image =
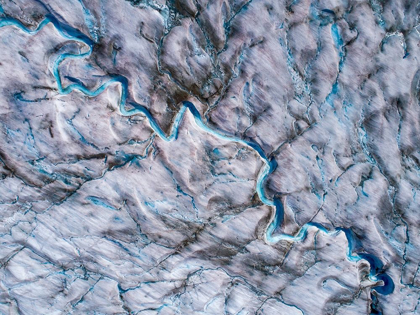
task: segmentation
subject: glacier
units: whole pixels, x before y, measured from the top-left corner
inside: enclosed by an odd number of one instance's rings
[[[194,1],[190,0],[168,1],[78,0],[56,1],[21,0],[0,2],[1,71],[0,139],[1,279],[0,313],[10,314],[418,314],[419,310],[420,229],[416,196],[419,183],[418,149],[420,69],[418,65],[420,3],[415,1]]]

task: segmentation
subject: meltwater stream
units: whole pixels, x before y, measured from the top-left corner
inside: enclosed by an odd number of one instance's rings
[[[58,68],[61,62],[68,58],[84,58],[91,54],[95,42],[79,31],[59,21],[52,14],[48,14],[35,30],[29,29],[16,19],[10,18],[0,18],[0,27],[13,26],[30,35],[34,35],[46,25],[52,23],[62,37],[79,42],[86,45],[87,51],[76,54],[66,53],[61,54],[53,63],[53,74],[57,82],[58,90],[61,94],[70,94],[74,89],[92,97],[99,95],[110,85],[118,83],[121,87],[121,95],[119,107],[120,113],[125,116],[132,116],[140,113],[146,116],[153,130],[165,141],[176,140],[180,124],[187,108],[193,116],[198,127],[211,134],[221,139],[238,143],[251,148],[256,151],[265,164],[258,176],[256,190],[261,201],[265,204],[274,208],[274,215],[266,230],[265,237],[267,242],[273,244],[283,240],[297,242],[305,239],[310,228],[316,228],[329,236],[344,233],[348,242],[347,259],[354,262],[365,260],[370,264],[370,281],[382,281],[383,285],[379,285],[372,288],[379,294],[387,295],[393,292],[394,286],[392,278],[385,273],[382,262],[373,255],[365,253],[353,253],[355,238],[351,230],[347,228],[337,228],[330,231],[320,224],[310,222],[303,225],[297,235],[279,234],[274,234],[275,229],[283,224],[284,212],[283,204],[279,198],[270,199],[265,195],[264,184],[267,178],[277,167],[276,161],[272,158],[267,157],[261,147],[256,143],[227,135],[206,125],[196,107],[190,102],[184,101],[173,122],[170,134],[166,135],[147,108],[140,104],[133,102],[128,103],[134,109],[126,110],[128,90],[128,80],[124,76],[116,75],[93,91],[89,89],[81,83],[75,83],[63,88]]]

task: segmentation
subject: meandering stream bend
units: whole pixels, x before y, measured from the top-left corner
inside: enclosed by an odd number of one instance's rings
[[[277,167],[276,161],[272,158],[268,158],[258,143],[227,135],[221,131],[212,129],[205,123],[196,107],[190,102],[184,101],[173,122],[170,134],[166,135],[147,108],[140,104],[133,102],[128,103],[134,108],[126,110],[128,91],[128,79],[119,75],[113,77],[94,91],[89,89],[81,83],[75,83],[63,88],[59,71],[59,64],[68,58],[84,58],[91,54],[95,43],[87,36],[76,29],[59,21],[52,14],[48,14],[35,30],[28,29],[18,20],[11,18],[0,18],[0,27],[13,26],[30,35],[35,35],[47,24],[52,23],[62,37],[79,42],[87,46],[88,50],[77,54],[63,53],[54,61],[52,71],[57,83],[59,94],[69,94],[76,89],[88,96],[94,97],[100,94],[109,86],[113,84],[119,84],[121,88],[121,94],[119,108],[121,115],[128,116],[139,114],[145,115],[155,133],[162,139],[166,141],[172,141],[177,139],[179,127],[187,108],[193,116],[198,127],[206,132],[224,140],[239,143],[256,151],[265,164],[259,174],[257,180],[256,191],[261,201],[274,209],[274,213],[265,233],[266,242],[273,244],[283,240],[297,242],[304,240],[310,228],[316,228],[328,235],[335,235],[339,233],[344,233],[348,242],[347,259],[354,262],[365,260],[370,264],[370,281],[382,281],[383,285],[379,285],[372,288],[380,294],[387,295],[393,292],[395,286],[391,277],[385,273],[383,263],[373,255],[365,253],[353,253],[355,238],[351,230],[347,228],[340,228],[330,231],[320,224],[311,222],[304,224],[295,236],[286,234],[274,234],[276,228],[282,225],[284,214],[283,204],[279,198],[270,199],[265,195],[264,184],[267,178]]]

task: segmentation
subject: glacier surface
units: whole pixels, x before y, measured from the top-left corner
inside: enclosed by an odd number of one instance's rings
[[[318,0],[0,0],[0,314],[235,314],[326,315],[335,314],[420,314],[420,176],[420,2],[407,0]]]

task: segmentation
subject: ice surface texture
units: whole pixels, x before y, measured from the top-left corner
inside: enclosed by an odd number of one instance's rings
[[[70,0],[0,0],[0,173],[0,260],[0,314],[9,314],[390,314],[420,314],[420,202],[416,192],[420,189],[420,3],[416,1],[346,1],[180,0],[176,1]]]

